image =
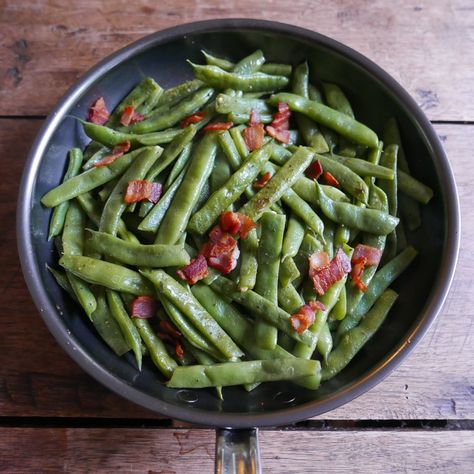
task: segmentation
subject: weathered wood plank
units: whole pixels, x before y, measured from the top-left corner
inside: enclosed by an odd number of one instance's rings
[[[127,429],[15,428],[11,429],[0,429],[0,471],[9,473],[52,472],[143,472],[168,474],[213,472],[215,435],[212,430]],[[474,433],[470,431],[345,431],[309,432],[275,431],[260,431],[260,447],[263,472],[292,474],[307,472],[346,473],[350,462],[350,472],[363,474],[379,472],[402,473],[410,472],[471,473],[474,460]]]
[[[454,0],[439,2],[424,0],[414,3],[408,0],[397,2],[359,0],[355,1],[323,2],[316,9],[308,0],[241,1],[236,4],[215,0],[186,2],[185,6],[173,0],[164,0],[156,4],[119,1],[98,3],[92,0],[74,2],[65,9],[58,2],[5,0],[0,11],[0,105],[0,115],[47,114],[58,99],[86,70],[112,52],[150,33],[175,25],[204,19],[234,17],[261,18],[285,22],[318,31],[348,45],[367,56],[389,72],[407,89],[432,120],[474,120],[474,104],[470,97],[474,86],[474,56],[471,51],[474,17],[474,10],[467,0]]]
[[[0,157],[2,169],[0,184],[0,221],[2,225],[2,244],[0,248],[0,333],[0,413],[4,416],[127,417],[156,417],[149,412],[141,409],[113,394],[90,378],[65,355],[47,331],[30,298],[22,277],[17,256],[14,225],[17,189],[28,147],[41,124],[40,120],[23,120],[0,120]],[[462,249],[453,288],[442,314],[412,355],[385,381],[368,393],[348,405],[320,416],[325,419],[462,419],[470,418],[474,412],[474,361],[472,357],[474,296],[471,290],[474,285],[472,270],[474,263],[474,198],[471,191],[474,174],[471,152],[474,148],[474,126],[437,125],[436,129],[443,139],[457,178],[463,214]]]

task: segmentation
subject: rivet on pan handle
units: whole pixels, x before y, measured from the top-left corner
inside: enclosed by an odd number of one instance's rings
[[[216,434],[216,447],[215,470],[215,474],[261,474],[261,470],[258,443],[258,430],[253,428],[249,429],[225,429],[217,429]]]

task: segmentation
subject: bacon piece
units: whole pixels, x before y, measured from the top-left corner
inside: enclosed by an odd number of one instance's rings
[[[240,252],[237,246],[237,242],[230,233],[224,232],[219,226],[215,226],[210,233],[208,242],[202,246],[200,253],[207,259],[208,265],[226,274],[231,272],[236,266]]]
[[[105,124],[108,120],[110,115],[107,109],[105,101],[103,97],[99,97],[92,105],[89,110],[88,121],[97,124],[101,125]]]
[[[320,161],[316,160],[315,162],[311,163],[308,167],[305,172],[306,176],[311,179],[316,180],[322,175],[323,171],[323,169]]]
[[[317,300],[311,300],[308,304],[315,312],[318,311],[325,311],[326,309],[325,305],[321,302]]]
[[[167,334],[173,338],[178,338],[182,336],[182,333],[171,324],[170,322],[166,321],[160,320],[159,325],[162,330]]]
[[[245,239],[251,230],[256,227],[256,223],[246,215],[236,212],[227,211],[221,214],[220,222],[220,226],[222,230],[231,234],[234,235],[238,233],[241,239]],[[213,229],[211,233],[216,231]]]
[[[132,317],[143,319],[147,319],[153,317],[156,312],[156,306],[157,308],[156,302],[152,297],[148,296],[139,296],[134,299],[131,306]]]
[[[205,132],[216,131],[228,130],[233,126],[233,122],[215,122],[207,125],[203,128],[204,133]]]
[[[305,304],[294,314],[290,318],[290,323],[294,330],[299,334],[303,332],[307,329],[314,323],[315,317],[315,311],[309,304]]]
[[[264,173],[257,181],[253,183],[252,187],[255,189],[262,189],[267,183],[271,178],[272,176],[273,175],[269,172]]]
[[[339,248],[334,257],[329,264],[323,267],[318,266],[316,267],[312,267],[312,262],[310,257],[309,275],[313,282],[314,288],[317,294],[321,296],[335,283],[343,278],[345,274],[349,273],[351,270],[351,264],[349,259],[341,248]]]
[[[187,265],[176,272],[179,277],[184,280],[193,285],[208,275],[208,265],[206,259],[204,255],[200,254]]]
[[[253,109],[252,109],[250,114],[250,118],[248,123],[250,127],[260,124],[261,120],[260,113],[257,111]]]
[[[176,340],[175,345],[175,352],[176,356],[180,359],[183,359],[184,357],[184,350],[180,342]]]
[[[141,201],[146,199],[154,203],[158,201],[161,195],[162,189],[162,185],[159,183],[154,183],[147,180],[133,180],[128,182],[126,193],[124,197],[124,203],[132,203]]]
[[[272,127],[279,130],[289,130],[289,119],[291,115],[288,104],[283,102],[278,102],[278,112],[273,115],[273,120],[270,125]]]
[[[327,267],[330,263],[330,260],[328,254],[324,251],[318,251],[314,253],[309,257],[309,262],[310,268],[314,271],[318,271],[323,268]]]
[[[365,257],[361,257],[356,259],[352,258],[352,263],[351,278],[355,285],[360,291],[365,292],[367,291],[367,287],[363,281],[361,280],[367,261]]]
[[[130,141],[127,141],[115,146],[112,151],[111,154],[106,156],[101,160],[94,164],[94,167],[99,167],[106,166],[110,164],[125,153],[130,149],[131,145]]]
[[[323,175],[323,179],[326,184],[332,186],[340,188],[340,184],[338,181],[330,172],[326,171]]]
[[[264,143],[264,137],[265,133],[264,126],[261,122],[259,124],[248,127],[243,130],[242,135],[245,142],[249,151],[253,151],[262,147]]]
[[[196,113],[184,118],[180,123],[180,128],[184,128],[191,124],[199,123],[201,121],[205,118],[205,113],[203,112],[198,112]]]
[[[282,143],[288,144],[290,140],[290,134],[289,130],[279,129],[267,124],[266,129],[266,130],[268,134],[269,135],[277,140]]]
[[[355,248],[352,257],[352,261],[353,263],[357,260],[364,258],[366,259],[365,266],[378,265],[380,261],[382,255],[382,251],[380,249],[370,246],[362,244],[358,244]]]
[[[224,274],[228,274],[229,273],[236,268],[240,252],[240,251],[236,244],[231,252],[223,252],[218,255],[209,257],[208,260],[209,266],[210,266],[220,271]]]
[[[120,123],[124,126],[128,126],[135,123],[143,121],[145,118],[145,116],[136,112],[133,106],[125,106],[124,110],[120,119]]]

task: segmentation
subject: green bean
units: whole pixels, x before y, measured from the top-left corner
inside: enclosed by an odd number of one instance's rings
[[[210,179],[207,179],[204,183],[195,205],[192,210],[191,215],[194,215],[197,211],[199,209],[206,203],[209,198],[211,194]]]
[[[293,283],[295,287],[298,287],[302,280],[302,276],[307,274],[308,270],[308,259],[314,252],[319,251],[323,249],[321,242],[314,236],[310,233],[306,233],[297,254],[294,258],[295,263],[300,273],[300,277]]]
[[[286,218],[282,215],[276,214],[272,212],[264,212],[260,221],[261,233],[257,254],[258,267],[256,280],[254,291],[276,305],[278,305],[278,281],[282,244]],[[259,347],[266,349],[273,349],[277,343],[278,332],[276,327],[261,320],[257,320],[255,325],[256,337],[256,341]]]
[[[280,266],[279,281],[281,285],[285,287],[300,276],[299,271],[292,257],[287,257],[286,259],[282,260]]]
[[[289,189],[302,174],[310,163],[314,153],[309,149],[300,147],[287,162],[284,166],[277,171],[266,185],[241,208],[240,212],[248,216],[255,221],[259,219],[265,210],[280,199],[287,189]]]
[[[245,92],[279,90],[285,87],[289,81],[287,77],[283,76],[270,75],[262,73],[254,73],[250,74],[240,73],[233,73],[223,70],[216,66],[209,66],[197,65],[188,60],[188,63],[192,66],[195,76],[213,88],[224,89],[229,88],[243,91]]]
[[[398,169],[397,175],[398,179],[398,189],[407,196],[423,204],[427,204],[431,199],[433,197],[433,193],[432,189],[414,178],[414,177]]]
[[[264,64],[265,60],[264,54],[261,50],[257,50],[249,55],[243,58],[232,67],[232,72],[240,74],[251,74],[257,71]]]
[[[334,242],[336,230],[334,223],[329,220],[325,219],[324,223],[323,242],[323,247],[324,251],[328,254],[329,258],[332,259],[334,255]]]
[[[107,123],[107,126],[114,128],[120,125],[120,120],[124,111],[126,106],[132,106],[135,110],[146,101],[147,101],[150,95],[158,92],[160,97],[164,90],[150,77],[145,77],[120,103],[111,114]]]
[[[322,190],[319,184],[315,180],[315,185],[317,192],[317,198],[321,209],[325,216],[335,222],[353,228],[375,234],[387,234],[394,230],[400,219],[375,209],[362,208],[349,203],[334,201],[328,198]]]
[[[118,131],[108,127],[78,119],[78,121],[82,124],[84,131],[89,138],[107,147],[113,147],[122,143],[129,141],[133,149],[140,146],[139,135]],[[88,163],[88,168],[92,164]]]
[[[73,256],[63,255],[59,261],[59,264],[75,275],[89,283],[104,286],[110,289],[121,292],[130,293],[138,296],[145,295],[152,296],[154,293],[147,280],[138,273],[125,267],[112,263],[83,256]]]
[[[138,369],[141,370],[142,362],[141,337],[126,311],[120,295],[112,290],[106,290],[107,301],[112,315],[119,326],[123,336],[134,352]]]
[[[354,113],[350,104],[347,98],[341,88],[335,84],[327,83],[323,83],[323,87],[326,101],[329,107],[345,114],[354,119]]]
[[[143,134],[139,135],[134,135],[137,137],[137,141],[142,145],[149,146],[165,144],[168,144],[184,131],[180,128],[168,128],[161,131]]]
[[[393,180],[395,174],[392,170],[383,166],[378,165],[362,159],[356,158],[351,158],[334,154],[330,154],[330,158],[344,165],[360,176],[365,177],[373,177],[386,180]],[[374,149],[372,150],[378,151],[378,149]],[[318,159],[318,155],[314,158]]]
[[[271,97],[268,102],[272,105],[277,105],[279,101],[288,103],[290,110],[304,114],[315,121],[327,127],[336,131],[341,135],[357,143],[374,148],[378,145],[377,135],[365,125],[346,115],[317,102],[309,100],[294,94],[284,93],[280,93]]]
[[[332,349],[333,345],[333,341],[331,333],[327,321],[323,326],[320,333],[317,344],[317,349],[325,361],[326,361]]]
[[[52,275],[60,287],[68,293],[74,301],[78,302],[77,298],[65,272],[62,272],[53,268],[46,264],[46,267]]]
[[[304,301],[294,286],[291,283],[286,286],[279,285],[278,298],[279,306],[283,309],[289,314],[293,314],[298,311],[300,307],[304,305]]]
[[[54,207],[63,202],[69,200],[94,189],[104,184],[122,174],[130,165],[138,152],[132,152],[119,157],[108,166],[96,167],[76,176],[54,188],[44,195],[41,200],[42,204],[47,207]],[[162,149],[159,147],[149,147],[140,149],[139,155],[147,149],[156,153],[160,153]]]
[[[175,181],[187,164],[191,155],[192,143],[188,143],[183,149],[181,153],[175,162],[169,174],[165,183],[165,189],[167,190]]]
[[[253,152],[241,166],[228,180],[223,186],[212,194],[205,204],[191,219],[188,225],[188,230],[202,235],[206,233],[219,216],[226,208],[237,200],[248,186],[254,181],[265,162],[269,159],[271,152],[271,144],[268,144],[263,147]]]
[[[180,154],[183,150],[192,140],[197,132],[197,128],[191,125],[185,128],[182,133],[175,138],[165,149],[160,158],[147,173],[146,180],[152,181],[162,171],[168,167]]]
[[[101,190],[97,193],[99,197],[102,202],[106,202],[119,180],[119,178],[115,178],[104,185]]]
[[[173,107],[166,113],[158,109],[154,111],[144,120],[128,127],[128,131],[132,133],[146,133],[158,131],[171,127],[178,123],[182,119],[198,110],[206,104],[211,98],[214,92],[212,88],[207,87],[199,90],[190,97]]]
[[[236,125],[243,124],[247,124],[250,119],[250,113],[244,113],[230,112],[227,116],[229,121],[230,121]],[[273,120],[273,116],[270,114],[259,114],[260,122],[264,124],[270,124]]]
[[[341,290],[339,297],[330,314],[331,318],[339,321],[344,319],[347,313],[347,296],[346,289],[344,286]]]
[[[234,170],[238,169],[240,167],[242,160],[238,150],[231,135],[228,131],[224,131],[218,135],[219,144],[226,156],[230,164]]]
[[[293,214],[292,214],[288,220],[287,226],[283,242],[282,249],[282,261],[289,257],[293,257],[297,254],[304,237],[305,229],[303,225],[299,219]]]
[[[217,155],[216,158],[213,170],[209,178],[210,189],[211,195],[224,185],[228,181],[232,174],[231,166],[226,157],[224,153],[220,151]],[[232,203],[228,208],[232,208]]]
[[[418,253],[413,247],[408,247],[377,271],[368,286],[367,290],[361,298],[359,303],[353,311],[344,318],[339,327],[338,332],[340,336],[344,334],[358,324],[361,319],[368,312],[375,302],[389,286],[411,263]]]
[[[338,345],[331,353],[323,364],[322,371],[322,381],[328,380],[336,375],[343,369],[344,369],[359,351],[375,333],[382,324],[398,296],[395,292],[389,289],[384,292],[378,299],[373,307],[365,316],[360,325],[349,330],[341,339]]]
[[[170,107],[196,92],[203,87],[204,84],[200,81],[196,79],[191,80],[165,90],[157,104],[157,106],[161,107],[166,105]]]
[[[239,270],[240,274],[239,283],[239,287],[241,291],[246,291],[254,288],[256,280],[258,266],[257,257],[258,242],[256,229],[252,229],[246,239],[241,240],[241,265]]]
[[[174,371],[170,381],[166,383],[169,388],[198,388],[247,384],[281,380],[292,380],[299,377],[311,375],[320,371],[320,365],[319,361],[292,359],[260,360],[217,364],[209,366],[205,365],[198,365],[186,367],[179,367]]]
[[[303,176],[296,181],[296,182],[293,186],[293,190],[303,199],[312,206],[314,207],[318,206],[317,194],[314,188],[314,181]],[[345,202],[350,202],[350,199],[346,196],[344,192],[332,186],[322,185],[321,186],[327,197],[331,198],[333,200]]]
[[[154,364],[165,377],[169,378],[177,368],[177,364],[174,360],[168,353],[163,343],[156,335],[147,319],[132,318],[133,322],[138,330]]]
[[[196,328],[188,321],[186,317],[168,298],[161,296],[160,300],[167,314],[172,322],[183,335],[186,341],[190,343],[193,347],[201,350],[205,352],[207,356],[211,356],[215,359],[222,360],[223,358],[216,348],[202,336]]]
[[[297,341],[303,342],[303,344],[312,344],[314,337],[309,331],[305,331],[300,334],[295,331],[291,326],[289,319],[290,315],[276,305],[251,290],[245,292],[241,292],[237,285],[232,281],[220,276],[212,283],[211,287],[220,293],[247,308],[254,314],[259,317],[274,325],[279,329],[284,332]]]
[[[348,243],[351,239],[351,229],[343,225],[339,225],[335,231],[334,236],[334,245],[337,249],[337,247],[342,247],[343,245]]]
[[[62,231],[66,214],[70,203],[66,200],[54,208],[51,218],[49,227],[48,240],[60,234]],[[77,148],[72,148],[69,152],[69,163],[62,182],[64,182],[77,175],[81,166],[83,158],[82,151]]]
[[[97,302],[97,307],[92,316],[92,322],[96,330],[107,345],[114,351],[116,355],[121,356],[130,350],[131,348],[129,344],[123,336],[118,324],[110,312],[103,289],[99,289],[96,296]]]
[[[241,159],[238,166],[240,166],[241,161],[245,159],[250,153],[244,140],[242,136],[241,132],[245,127],[241,126],[231,128],[229,132],[233,140],[235,148],[236,148]]]
[[[186,251],[181,247],[177,245],[162,245],[158,244],[152,245],[146,245],[124,241],[107,233],[98,232],[88,229],[90,236],[89,241],[92,249],[118,262],[129,265],[156,267],[183,266],[189,264],[190,258]]]
[[[217,139],[215,134],[207,134],[200,142],[192,156],[183,181],[179,187],[179,191],[174,197],[160,225],[155,241],[155,243],[170,244],[174,244],[187,226],[189,218],[198,200],[203,187],[209,176],[212,170],[217,150]]]
[[[192,294],[181,286],[178,282],[161,270],[141,271],[155,286],[157,292],[170,300],[191,322],[202,334],[211,343],[227,358],[234,359],[241,357],[243,353],[195,298]]]
[[[117,233],[120,219],[128,204],[124,200],[128,184],[131,180],[140,180],[144,178],[149,170],[153,165],[161,153],[162,149],[157,150],[151,149],[146,149],[143,153],[139,154],[126,172],[120,178],[104,206],[99,226],[99,230],[114,235]]]
[[[261,99],[252,99],[240,97],[235,97],[224,94],[219,94],[216,99],[216,103],[215,107],[217,112],[223,114],[231,113],[249,114],[253,109],[253,111],[265,114],[271,114],[270,110],[265,100]]]

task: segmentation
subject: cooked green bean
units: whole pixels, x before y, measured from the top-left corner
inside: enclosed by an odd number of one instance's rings
[[[330,329],[327,321],[323,326],[319,335],[317,345],[317,349],[325,361],[326,361],[333,347],[333,341]]]
[[[245,128],[244,126],[232,127],[229,132],[231,136],[234,143],[235,148],[236,148],[241,159],[238,166],[240,166],[241,161],[245,159],[250,153],[244,140],[242,136],[241,131]]]
[[[282,261],[289,257],[293,257],[297,254],[304,237],[305,233],[305,228],[301,222],[297,217],[292,214],[287,221],[287,226],[283,242],[282,249]]]
[[[359,351],[375,333],[382,324],[398,296],[393,290],[386,290],[379,298],[371,310],[366,314],[361,323],[344,334],[336,348],[330,353],[327,359],[322,366],[322,380],[325,381],[335,376],[343,369],[344,369]]]
[[[250,113],[243,113],[231,112],[227,114],[227,116],[229,121],[236,125],[243,124],[247,124],[250,119]],[[260,122],[264,124],[270,124],[273,120],[273,116],[269,114],[259,114]]]
[[[433,192],[431,188],[425,185],[410,175],[398,169],[397,175],[398,179],[398,189],[403,193],[409,197],[423,204],[427,204],[433,196]]]
[[[288,257],[282,261],[280,265],[279,282],[281,285],[285,287],[300,276],[300,273],[292,257]]]
[[[245,240],[244,238],[241,243],[241,263],[239,271],[239,287],[241,291],[246,291],[254,288],[256,280],[258,264],[257,259],[257,255],[258,241],[256,229],[252,229]]]
[[[156,105],[160,107],[165,106],[165,105],[170,107],[196,92],[204,86],[202,82],[196,79],[191,80],[165,90]]]
[[[239,97],[235,97],[224,94],[219,94],[216,99],[216,103],[215,107],[217,112],[223,114],[231,113],[248,114],[253,110],[253,111],[265,114],[271,114],[270,110],[265,100],[261,99],[254,99]]]
[[[383,166],[378,165],[362,159],[356,158],[352,158],[338,155],[334,154],[330,154],[330,158],[343,164],[357,174],[362,177],[373,177],[382,179],[387,180],[394,180],[394,172],[390,169]],[[320,157],[316,154],[315,158],[317,159]]]

